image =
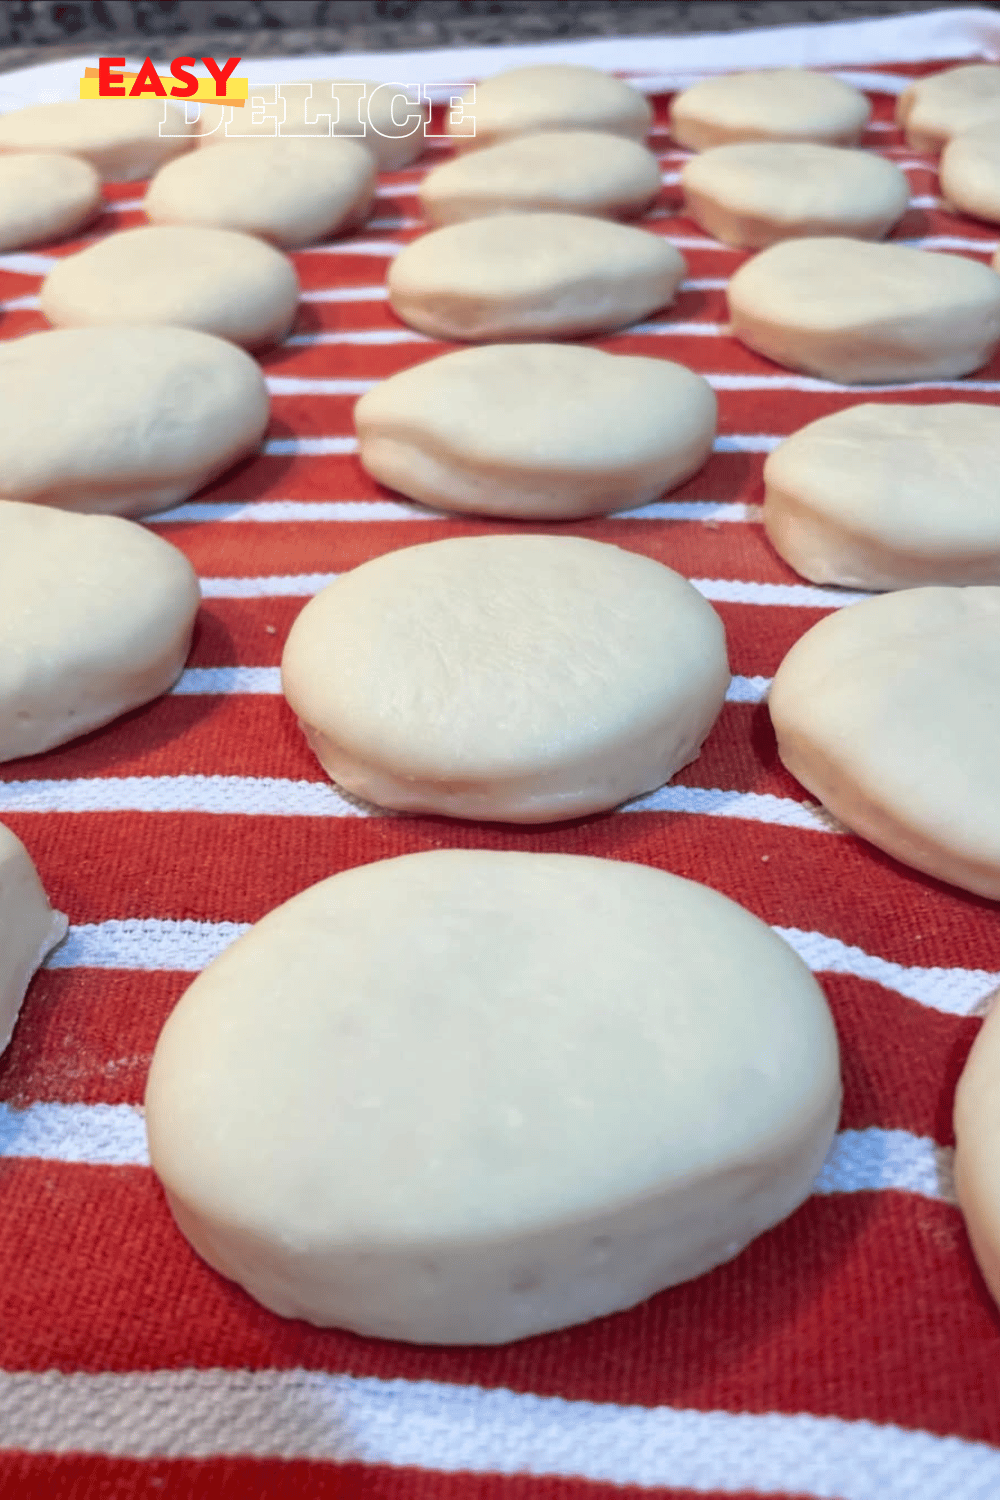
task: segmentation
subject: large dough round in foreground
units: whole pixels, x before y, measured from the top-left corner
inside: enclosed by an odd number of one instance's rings
[[[424,235],[405,248],[390,265],[387,280],[390,303],[402,321],[433,337],[449,340],[484,341],[580,336],[614,331],[668,305],[688,271],[683,257],[668,241],[644,230],[575,214],[553,213],[509,213],[449,226]]]
[[[680,171],[686,213],[715,238],[738,248],[761,249],[783,239],[807,236],[841,235],[866,239],[881,239],[906,211],[910,196],[908,180],[897,166],[872,153],[811,143],[743,142],[714,147],[689,159]]]
[[[145,1100],[150,1155],[180,1229],[204,1258],[277,1313],[375,1336],[438,1344],[499,1344],[617,1311],[730,1259],[805,1200],[832,1140],[840,1108],[839,1047],[823,993],[798,957],[758,919],[710,889],[642,865],[565,855],[443,850],[364,865],[315,885],[267,916],[196,979],[168,1020],[154,1053]]]
[[[997,114],[992,123],[968,130],[952,138],[945,146],[939,165],[939,176],[942,192],[952,205],[963,212],[994,223],[1000,223],[1000,103],[998,101]]]
[[[904,130],[908,144],[917,151],[937,152],[954,136],[991,118],[1000,119],[1000,67],[994,65],[974,64],[949,69],[914,82],[896,99],[896,121]]]
[[[948,379],[964,376],[988,363],[1000,339],[1000,277],[989,267],[961,256],[926,252],[892,244],[873,244],[847,238],[810,238],[781,242],[755,256],[734,274],[726,291],[734,334],[752,349],[786,367],[845,384]]]
[[[866,127],[872,109],[865,95],[838,79],[807,70],[790,68],[737,73],[706,79],[674,96],[670,108],[671,134],[679,144],[696,151],[730,142],[757,140],[818,142],[833,145],[853,145]]]
[[[180,675],[187,656],[200,595],[196,574],[182,552],[144,528],[119,517],[80,515],[48,507],[0,500],[0,761],[40,753],[105,724],[168,690]]]
[[[783,442],[765,461],[764,526],[774,547],[789,564],[812,582],[862,589],[883,590],[928,585],[1000,584],[1000,513],[996,477],[1000,470],[1000,409],[991,405],[954,402],[936,405],[859,404],[806,425]]]
[[[792,774],[850,829],[908,865],[983,896],[1000,899],[1000,803],[997,798],[996,746],[1000,737],[1000,587],[902,589],[849,607],[821,620],[792,647],[775,676],[769,699],[780,757]]]
[[[722,706],[730,678],[722,621],[689,582],[657,562],[606,544],[570,537],[495,535],[441,541],[392,552],[342,576],[307,604],[289,633],[282,661],[283,689],[323,767],[347,791],[382,806],[410,812],[531,823],[578,817],[609,808],[659,786],[696,757]]]
[[[717,401],[708,382],[684,367],[666,360],[608,354],[593,348],[559,344],[505,344],[454,351],[385,379],[361,398],[354,410],[361,463],[378,481],[428,505],[464,512],[523,518],[569,519],[644,505],[694,474],[710,455],[716,431]]]
[[[105,182],[127,182],[140,180],[153,174],[164,162],[191,148],[195,141],[182,109],[160,99],[111,98],[55,102],[34,105],[0,116],[0,152],[52,152],[84,158],[92,164]],[[170,135],[159,134],[166,104]]]
[[[958,1203],[964,1217],[974,1255],[993,1298],[1000,1304],[1000,1006],[995,1001],[976,1039],[958,1083],[954,1103],[954,1126],[955,1136],[954,1179]]]
[[[0,823],[0,1054],[7,1047],[31,978],[49,952],[65,935],[68,925],[66,916],[52,909],[30,856],[22,843],[6,826]]]
[[[181,226],[150,226],[121,231],[61,260],[43,281],[40,293],[40,309],[53,325],[71,327],[107,324],[167,324],[198,329],[252,349],[266,347],[283,339],[295,318],[300,287],[292,263],[280,251],[252,236],[219,229]]]
[[[459,151],[478,149],[519,136],[554,130],[594,130],[644,141],[653,122],[653,110],[647,98],[622,80],[592,67],[558,64],[545,64],[515,68],[482,81],[466,96],[465,119],[448,123],[448,133]],[[474,117],[474,134],[466,134],[469,114]]]
[[[0,252],[13,251],[63,237],[86,224],[102,209],[101,180],[93,166],[80,158],[50,153],[26,153],[0,155]]]

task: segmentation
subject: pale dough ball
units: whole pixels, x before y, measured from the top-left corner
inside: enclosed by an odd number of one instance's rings
[[[87,223],[102,209],[101,180],[92,165],[79,158],[55,154],[27,153],[0,156],[0,252],[9,252],[66,236]]]
[[[378,481],[428,505],[456,511],[509,517],[567,519],[644,505],[696,472],[710,455],[716,431],[717,402],[709,383],[684,367],[661,359],[615,355],[577,345],[510,344],[485,346],[446,354],[388,378],[362,397],[354,410],[361,464]]]
[[[863,93],[836,78],[806,70],[789,68],[730,74],[704,80],[674,96],[670,108],[671,134],[679,144],[695,151],[736,141],[808,141],[836,145],[854,145],[868,123],[872,107]]]
[[[149,226],[121,231],[61,260],[43,281],[39,297],[42,312],[53,325],[73,327],[102,324],[166,324],[197,329],[255,350],[279,342],[287,333],[297,313],[299,286],[293,265],[283,254],[252,236],[221,229],[180,226]]]
[[[144,528],[119,517],[79,515],[48,507],[1,500],[0,513],[0,762],[43,752],[98,727],[165,692],[179,678],[187,656],[200,596],[196,575],[182,552]]]
[[[151,1160],[179,1227],[202,1257],[278,1314],[374,1336],[435,1344],[500,1344],[624,1309],[730,1259],[806,1199],[834,1135],[841,1099],[837,1038],[825,998],[800,958],[755,916],[706,887],[642,865],[559,854],[442,850],[367,864],[316,884],[265,917],[195,980],[167,1021],[154,1053],[145,1100]]]
[[[653,122],[653,110],[646,97],[619,78],[590,67],[552,64],[516,68],[481,81],[466,97],[465,113],[474,117],[474,134],[466,135],[467,123],[449,121],[448,132],[459,151],[478,149],[515,137],[544,131],[577,129],[605,132],[643,142]]]
[[[769,455],[765,463],[764,526],[774,547],[789,564],[812,582],[869,590],[884,590],[925,585],[1000,584],[1000,513],[996,477],[1000,470],[1000,408],[957,402],[937,405],[859,404],[802,427]]]
[[[82,158],[93,165],[104,182],[131,182],[152,175],[164,162],[192,147],[193,138],[183,110],[163,99],[108,98],[57,102],[34,105],[0,116],[0,152],[53,152]],[[165,107],[171,135],[159,135]]]
[[[450,226],[425,234],[405,248],[392,263],[387,278],[390,303],[401,320],[432,337],[451,340],[486,341],[587,335],[616,330],[668,305],[688,271],[684,258],[668,241],[642,229],[579,215],[559,213],[510,213]]]
[[[937,152],[953,136],[991,118],[1000,119],[1000,66],[976,64],[949,69],[916,81],[897,98],[896,121],[904,130],[908,144],[918,151]]]
[[[954,1174],[956,1193],[976,1260],[993,1298],[1000,1304],[1000,1007],[995,1002],[973,1045],[957,1087],[954,1104],[954,1127],[956,1142]]]
[[[418,192],[425,217],[432,225],[445,225],[513,210],[563,211],[615,219],[640,215],[655,201],[661,190],[660,168],[654,155],[637,142],[613,135],[586,131],[556,131],[521,137],[457,157],[429,172]]]
[[[761,252],[738,270],[730,280],[727,293],[733,333],[750,348],[784,366],[844,384],[950,379],[968,374],[988,362],[1000,340],[1000,277],[987,266],[958,255],[930,253],[894,244],[872,244],[848,238],[810,238],[785,241]]]
[[[952,138],[945,146],[939,166],[939,175],[942,192],[952,205],[964,212],[994,223],[1000,222],[1000,100],[998,100],[997,114],[993,122],[967,131]]]
[[[361,145],[348,140],[277,139],[231,142],[225,152],[201,150],[167,164],[152,181],[143,205],[152,223],[199,225],[234,230],[257,236],[283,248],[299,248],[361,226],[368,217],[375,190],[376,168],[373,156]]]
[[[401,811],[525,823],[573,818],[604,810],[661,785],[696,757],[722,706],[730,679],[724,630],[714,610],[684,578],[646,557],[576,537],[494,536],[453,539],[402,549],[361,565],[329,585],[302,609],[289,634],[282,661],[283,690],[318,758],[332,779],[360,798]]]
[[[67,917],[52,909],[30,856],[22,843],[6,826],[0,824],[0,1054],[7,1048],[30,980],[49,952],[65,936],[68,926]]]
[[[258,447],[269,418],[269,398],[265,380],[255,360],[231,343],[188,329],[153,325],[55,330],[0,343],[0,405],[6,417],[0,431],[0,496],[7,499],[136,517],[177,504]]]
[[[1000,587],[902,589],[838,611],[809,630],[788,653],[774,678],[769,701],[781,759],[794,776],[846,826],[902,862],[938,878],[992,899],[1000,898],[1000,806],[996,794],[996,748],[1000,734]]]
[[[747,142],[714,147],[689,159],[680,171],[686,212],[714,238],[738,248],[761,249],[783,239],[808,236],[841,235],[866,239],[882,239],[908,208],[910,193],[907,178],[895,165],[872,153],[809,143]]]

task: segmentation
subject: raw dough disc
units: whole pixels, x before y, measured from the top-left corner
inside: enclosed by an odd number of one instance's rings
[[[961,256],[921,251],[894,244],[873,244],[847,238],[809,238],[782,242],[758,254],[734,273],[727,290],[733,333],[752,349],[786,367],[845,384],[950,379],[966,375],[988,362],[1000,340],[1000,277],[987,266]]]
[[[404,322],[433,337],[452,340],[486,341],[587,335],[614,331],[668,305],[688,271],[683,257],[667,240],[637,228],[569,213],[510,213],[453,225],[425,234],[405,248],[390,265],[387,281],[391,306]]]
[[[196,979],[168,1020],[154,1052],[145,1101],[150,1155],[180,1229],[207,1261],[277,1313],[368,1335],[438,1344],[499,1344],[617,1311],[730,1259],[805,1200],[833,1138],[841,1101],[837,1036],[822,992],[800,959],[756,917],[710,889],[643,865],[560,854],[443,850],[368,864],[316,884],[265,917]]]
[[[956,402],[938,405],[858,404],[801,428],[769,455],[765,463],[764,526],[774,547],[789,564],[812,582],[878,590],[930,585],[1000,584],[1000,521],[996,477],[1000,469],[1000,408]]]
[[[445,225],[513,210],[562,211],[615,219],[640,215],[655,201],[661,190],[660,168],[654,155],[637,142],[605,133],[582,131],[554,131],[516,138],[476,152],[463,154],[431,171],[420,186],[419,197],[425,217],[431,225]]]
[[[80,158],[49,153],[20,153],[0,156],[0,252],[9,252],[65,236],[89,222],[102,208],[101,184],[96,169]]]
[[[253,237],[227,230],[181,226],[150,226],[121,231],[60,261],[41,284],[40,309],[53,325],[70,327],[103,324],[164,324],[195,328],[255,350],[278,342],[286,335],[296,315],[299,285],[292,263],[282,253]]]
[[[80,157],[90,162],[106,182],[129,182],[149,177],[167,160],[193,147],[192,127],[186,124],[183,110],[163,99],[108,98],[57,102],[34,105],[0,116],[0,152],[51,152]],[[159,134],[166,107],[171,135]]]
[[[388,378],[362,397],[355,409],[361,463],[380,482],[426,504],[452,510],[509,517],[567,519],[644,505],[696,472],[710,455],[716,430],[717,401],[707,381],[683,367],[665,360],[608,354],[593,348],[558,344],[487,345],[446,354]]]
[[[67,917],[52,909],[31,858],[24,846],[6,826],[0,823],[0,1054],[6,1049],[31,978],[52,948],[64,937],[68,927]]]
[[[945,146],[939,166],[939,176],[942,192],[952,205],[964,212],[994,223],[1000,223],[1000,101],[998,101],[998,113],[993,122],[964,132],[952,138]]]
[[[48,507],[1,500],[0,505],[0,597],[5,602],[0,619],[0,762],[39,753],[105,724],[168,690],[181,674],[187,655],[200,598],[197,576],[181,552],[146,529],[119,517],[80,515]]]
[[[731,74],[703,80],[673,97],[670,109],[671,134],[679,144],[696,151],[730,142],[758,140],[785,141],[809,141],[834,145],[854,145],[868,123],[872,107],[864,94],[838,79],[807,70],[789,68]]]
[[[695,758],[720,711],[730,679],[723,626],[715,611],[685,579],[652,560],[603,543],[572,537],[494,535],[446,540],[393,551],[342,576],[307,604],[289,633],[282,662],[283,689],[324,769],[347,791],[382,806],[412,812],[527,823],[582,817],[658,787]]]
[[[462,120],[449,121],[448,131],[458,151],[477,149],[519,136],[545,131],[578,129],[598,131],[644,141],[653,122],[653,109],[645,96],[620,79],[594,68],[558,64],[520,67],[481,81],[466,97]],[[474,119],[474,134],[468,135],[469,115]]]
[[[738,248],[760,249],[789,237],[841,235],[866,239],[882,239],[906,210],[910,195],[908,180],[896,166],[872,153],[810,143],[742,142],[715,147],[689,159],[682,168],[681,177],[686,213],[715,238]]]
[[[770,710],[783,763],[847,827],[911,867],[986,897],[1000,899],[1000,807],[996,795],[996,747],[1000,732],[1000,587],[903,589],[838,611],[809,630],[788,653],[775,676],[770,695]]]
[[[946,70],[911,84],[897,99],[896,121],[904,130],[908,144],[917,151],[937,152],[954,136],[990,118],[1000,119],[1000,66],[975,64]]]
[[[993,1298],[1000,1304],[1000,1105],[1000,1005],[995,1001],[976,1039],[958,1083],[954,1104],[954,1127],[955,1135],[954,1180],[959,1206],[964,1217],[974,1255]]]
[[[3,498],[135,517],[176,505],[258,447],[269,418],[267,383],[253,358],[227,341],[188,329],[153,325],[55,330],[0,343],[0,405],[6,417],[0,431],[0,494]]]

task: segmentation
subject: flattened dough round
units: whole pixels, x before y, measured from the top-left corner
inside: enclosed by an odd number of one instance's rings
[[[1000,276],[988,267],[963,256],[926,252],[895,244],[876,244],[840,237],[788,240],[763,251],[741,267],[730,280],[727,292],[733,332],[750,348],[784,366],[844,384],[899,382],[961,377],[987,364],[1000,340]]]
[[[865,129],[872,109],[864,94],[838,79],[807,70],[790,68],[737,73],[706,79],[674,96],[670,108],[671,133],[678,143],[696,152],[730,142],[760,140],[817,142],[832,145],[853,145]]]
[[[190,329],[156,325],[55,330],[0,343],[0,405],[6,416],[0,431],[0,497],[70,509],[136,517],[178,504],[258,447],[268,422],[269,400],[266,382],[255,360],[231,343]]]
[[[769,701],[781,759],[791,772],[846,826],[907,865],[980,895],[1000,899],[1000,806],[996,794],[996,747],[1000,733],[1000,587],[905,589],[854,605],[821,620],[788,653],[774,678]]]
[[[182,552],[141,526],[118,517],[79,515],[50,507],[0,500],[0,676],[0,762],[40,753],[105,724],[168,690],[180,675],[187,656],[200,595],[197,577]]]
[[[190,149],[194,141],[183,110],[161,99],[108,98],[37,104],[0,116],[0,152],[53,152],[82,158],[92,164],[104,182],[131,182],[152,175],[165,161]],[[166,105],[171,135],[159,135]]]
[[[716,239],[739,248],[760,249],[784,239],[807,236],[840,235],[866,239],[882,239],[905,212],[910,197],[908,180],[898,167],[873,153],[809,143],[751,141],[713,147],[687,161],[680,172],[686,213]]]
[[[654,154],[635,141],[605,133],[582,131],[543,132],[513,139],[475,152],[462,154],[432,170],[420,185],[419,196],[424,215],[432,225],[445,225],[509,211],[562,211],[614,219],[634,217],[644,212],[657,198],[661,189],[660,169]]]
[[[368,217],[376,185],[376,162],[363,145],[346,139],[326,140],[320,138],[232,141],[224,153],[203,149],[169,163],[154,177],[144,200],[144,209],[152,223],[198,225],[238,231],[257,236],[283,248],[299,248],[361,226]]]
[[[343,575],[306,605],[289,633],[282,662],[283,689],[323,767],[347,791],[380,805],[410,812],[531,823],[585,816],[660,786],[697,755],[722,706],[730,678],[722,621],[689,582],[658,563],[615,547],[575,537],[494,535],[441,541],[391,552]]]
[[[1000,470],[1000,409],[993,405],[960,403],[909,405],[893,403],[861,403],[802,427],[769,455],[765,463],[764,526],[774,547],[789,564],[812,582],[883,591],[925,585],[1000,584],[1000,509],[996,477]]]
[[[808,1194],[834,1134],[841,1096],[836,1033],[822,992],[797,955],[757,918],[711,889],[642,865],[559,854],[442,850],[368,864],[314,885],[264,918],[196,979],[166,1023],[155,1050],[145,1099],[150,1154],[179,1227],[203,1258],[277,1313],[375,1336],[438,1344],[499,1344],[621,1310],[736,1256],[752,1238],[790,1214]]]
[[[954,1176],[957,1197],[977,1263],[994,1299],[1000,1304],[1000,1006],[994,1001],[969,1055],[956,1090],[954,1106],[955,1155]]]
[[[717,402],[709,383],[688,369],[665,360],[608,354],[593,348],[558,344],[489,345],[450,353],[394,375],[363,396],[354,409],[361,464],[380,482],[426,504],[456,511],[510,517],[565,519],[642,506],[694,474],[709,457],[716,432]]]
[[[4,825],[0,823],[0,1054],[7,1048],[30,981],[50,951],[66,934],[68,923],[66,916],[52,909],[30,855],[18,838]]]
[[[688,271],[683,256],[666,240],[644,230],[580,215],[557,213],[510,213],[453,225],[425,234],[405,248],[391,264],[387,279],[390,303],[401,320],[432,337],[470,342],[588,335],[622,328],[669,304]]]
[[[968,130],[952,138],[945,146],[939,165],[939,177],[942,191],[951,204],[962,211],[993,223],[1000,223],[1000,97],[998,97],[997,114],[992,123]]]
[[[40,293],[40,309],[53,325],[72,327],[108,324],[166,324],[197,329],[252,349],[268,346],[284,338],[296,316],[299,283],[290,259],[255,237],[227,230],[182,226],[149,226],[121,231],[61,260],[43,281]]]
[[[100,177],[92,166],[80,158],[50,153],[0,154],[0,252],[9,252],[65,236],[89,222],[102,208]]]
[[[1000,119],[1000,67],[994,65],[975,64],[949,69],[916,81],[897,98],[896,121],[904,130],[908,144],[918,151],[937,152],[954,136],[991,118]]]
[[[465,114],[474,116],[474,134],[466,135],[467,121],[449,122],[448,131],[459,151],[483,148],[513,137],[553,130],[594,130],[644,141],[652,124],[653,110],[647,98],[622,80],[591,67],[555,64],[544,64],[513,69],[482,81],[466,97]]]

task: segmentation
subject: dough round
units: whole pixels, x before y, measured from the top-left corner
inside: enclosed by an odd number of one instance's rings
[[[671,135],[682,146],[698,151],[730,142],[762,140],[819,142],[831,145],[853,145],[868,124],[872,106],[864,94],[836,78],[806,70],[789,68],[732,74],[706,79],[674,96],[670,108]]]
[[[63,237],[82,227],[100,211],[102,202],[100,178],[92,165],[79,158],[39,152],[0,156],[0,252],[8,252]]]
[[[422,363],[381,382],[358,402],[355,413],[361,463],[377,481],[429,505],[456,511],[518,518],[568,519],[644,505],[697,472],[711,452],[716,430],[717,402],[709,383],[683,366],[659,359],[608,354],[594,348],[556,344],[507,344],[462,350]]]
[[[290,260],[257,238],[227,230],[181,226],[150,226],[121,231],[60,261],[41,284],[40,309],[53,325],[73,327],[109,324],[166,324],[197,329],[255,350],[278,342],[288,333],[297,311],[299,284]]]
[[[958,1083],[954,1104],[954,1127],[956,1142],[954,1174],[956,1193],[976,1260],[993,1298],[1000,1304],[1000,1106],[1000,1006],[995,1002],[977,1037]]]
[[[865,239],[882,239],[908,208],[910,193],[907,178],[895,165],[872,153],[810,143],[744,142],[714,147],[688,160],[680,171],[686,213],[716,239],[738,248],[761,249],[783,239],[807,236],[841,235]]]
[[[43,752],[98,727],[168,690],[180,675],[187,656],[200,596],[196,575],[182,552],[144,528],[118,517],[80,515],[44,506],[0,500],[0,682],[0,762]]]
[[[194,141],[183,110],[163,99],[108,98],[57,102],[34,105],[0,116],[0,152],[52,152],[83,158],[94,166],[104,182],[130,182],[148,177],[170,158],[190,149]],[[160,127],[166,106],[171,134],[160,136]]]
[[[150,1154],[179,1227],[203,1258],[277,1313],[370,1335],[427,1343],[499,1344],[621,1310],[729,1259],[805,1200],[833,1138],[841,1099],[837,1037],[822,992],[799,958],[757,918],[711,889],[642,865],[559,854],[442,850],[368,864],[324,880],[271,913],[196,979],[166,1023],[154,1053],[145,1099]]]
[[[752,349],[786,367],[845,384],[949,379],[964,376],[987,363],[1000,340],[1000,277],[989,267],[961,256],[926,252],[894,244],[873,244],[847,238],[810,238],[780,242],[745,263],[730,280],[727,293],[733,333]]]
[[[964,212],[994,223],[1000,222],[1000,100],[998,100],[997,115],[993,123],[968,130],[950,140],[945,146],[939,166],[939,178],[943,193],[952,205]]]
[[[373,157],[361,144],[346,140],[275,139],[230,142],[225,154],[205,149],[182,157],[164,167],[150,185],[143,207],[153,223],[199,225],[239,231],[257,236],[283,248],[296,249],[361,226],[369,215],[376,184],[376,167]]]
[[[67,917],[52,909],[31,858],[24,846],[6,826],[0,824],[0,1054],[6,1049],[30,981],[48,953],[65,936],[68,926]]]
[[[481,81],[466,97],[465,114],[474,117],[474,134],[467,136],[468,120],[449,121],[448,130],[458,151],[478,149],[515,137],[545,131],[592,130],[644,141],[653,122],[653,109],[645,96],[620,79],[591,67],[556,64],[516,68]]]
[[[289,633],[282,662],[283,689],[325,771],[347,791],[380,805],[408,812],[530,823],[586,816],[660,786],[697,755],[722,706],[730,679],[723,626],[715,611],[684,578],[652,560],[603,543],[572,537],[494,535],[446,540],[395,551],[348,572],[307,603]]]
[[[820,621],[797,642],[779,667],[770,692],[770,710],[783,764],[846,826],[907,865],[980,895],[1000,899],[1000,807],[996,795],[996,747],[1000,733],[1000,587],[904,589],[846,608]]]
[[[905,132],[908,144],[918,151],[937,152],[955,135],[992,118],[1000,121],[1000,66],[975,64],[945,70],[929,77],[917,80],[897,98],[896,121]]]
[[[661,190],[660,168],[654,155],[637,142],[610,134],[586,131],[554,131],[516,138],[445,162],[427,175],[418,191],[425,218],[433,225],[447,225],[512,210],[561,211],[615,219],[640,215],[655,201]]]
[[[880,591],[924,585],[1000,584],[1000,518],[996,476],[1000,471],[1000,408],[958,402],[938,405],[860,404],[821,419],[797,431],[769,455],[765,463],[764,525],[773,546],[790,565],[813,582]]]
[[[73,509],[138,517],[181,502],[258,446],[268,422],[269,400],[265,377],[252,357],[229,342],[188,329],[153,325],[55,330],[0,343],[0,405],[6,417],[0,431],[0,497]]]
[[[390,303],[402,321],[433,337],[471,342],[587,335],[619,329],[669,304],[688,271],[682,255],[666,240],[641,229],[574,214],[552,213],[509,213],[434,230],[413,242],[393,260],[387,278]]]

